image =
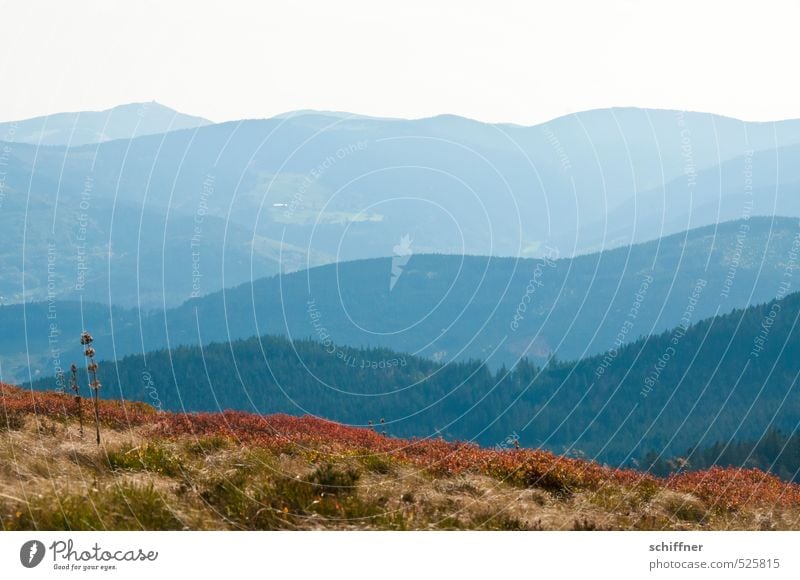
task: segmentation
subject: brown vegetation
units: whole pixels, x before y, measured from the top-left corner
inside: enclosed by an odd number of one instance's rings
[[[309,417],[261,416],[235,412],[183,415],[158,412],[142,403],[98,402],[98,417],[105,427],[102,446],[81,436],[75,399],[64,394],[31,392],[0,384],[0,520],[3,529],[561,529],[592,530],[621,529],[800,529],[800,487],[756,470],[715,469],[659,479],[634,471],[610,469],[590,462],[556,456],[544,451],[520,449],[493,450],[439,440],[402,440]]]

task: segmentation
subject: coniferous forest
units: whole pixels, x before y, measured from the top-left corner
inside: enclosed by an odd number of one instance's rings
[[[146,401],[165,410],[192,411],[246,410],[261,413],[309,414],[363,427],[384,420],[386,433],[397,436],[438,437],[479,442],[486,446],[505,445],[512,438],[522,445],[593,458],[613,464],[638,465],[647,457],[661,471],[663,462],[697,448],[691,465],[732,462],[749,443],[727,449],[718,460],[711,458],[719,442],[735,440],[757,442],[773,428],[792,435],[800,408],[796,387],[800,364],[797,321],[800,314],[799,292],[780,300],[736,311],[635,341],[614,351],[577,361],[551,360],[541,367],[524,359],[511,368],[492,369],[479,360],[445,364],[380,348],[354,348],[309,340],[292,341],[273,336],[158,351],[100,364],[104,397]],[[758,444],[760,452],[743,463],[774,461],[779,458]],[[34,381],[35,389],[51,390],[56,382],[51,378]]]

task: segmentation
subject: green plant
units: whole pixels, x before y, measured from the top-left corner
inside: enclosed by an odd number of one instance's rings
[[[162,444],[151,442],[140,446],[134,447],[127,446],[117,450],[109,450],[106,457],[109,468],[115,470],[145,471],[170,476],[180,475],[184,469],[180,460]]]
[[[359,473],[356,469],[349,467],[341,469],[331,463],[326,463],[316,469],[306,480],[308,482],[317,487],[319,492],[331,495],[347,495],[355,492],[355,486],[360,477]]]
[[[63,496],[52,494],[31,498],[26,507],[18,510],[3,520],[3,527],[8,530],[107,530],[171,530],[182,529],[183,525],[152,485],[141,485],[125,483],[118,485],[111,485],[101,490],[93,491],[86,495],[69,495]]]
[[[224,477],[213,480],[206,484],[200,494],[201,498],[211,509],[237,528],[256,530],[269,530],[289,527],[286,513],[275,507],[277,501],[276,494],[260,487],[249,486],[247,477],[241,472],[229,477]]]
[[[217,435],[210,435],[212,436],[200,437],[187,444],[186,449],[191,455],[203,456],[223,449],[229,446],[229,441],[227,438]]]
[[[706,510],[695,501],[682,498],[675,498],[665,504],[664,509],[667,514],[673,516],[678,519],[683,521],[696,523],[702,521],[707,515]]]
[[[359,456],[359,462],[370,472],[385,475],[389,474],[393,472],[393,466],[389,459],[386,456],[374,454]]]

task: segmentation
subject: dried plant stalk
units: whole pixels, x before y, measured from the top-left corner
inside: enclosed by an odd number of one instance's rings
[[[79,423],[80,436],[83,437],[84,433],[82,413],[82,404],[77,377],[77,366],[73,363],[71,366],[71,389],[74,393],[74,399],[76,404]]]
[[[99,446],[100,443],[99,398],[99,389],[101,385],[97,377],[98,366],[94,359],[95,354],[95,350],[92,345],[93,341],[93,337],[88,332],[84,331],[81,335],[81,343],[85,348],[84,354],[89,360],[87,367],[91,379],[90,384],[94,406],[95,421],[96,427],[96,441]]]

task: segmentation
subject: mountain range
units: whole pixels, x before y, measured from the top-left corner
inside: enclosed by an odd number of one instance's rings
[[[262,414],[281,413],[318,416],[358,426],[379,425],[390,434],[405,437],[444,437],[495,446],[512,439],[527,447],[543,447],[559,453],[577,453],[623,466],[647,455],[666,458],[691,448],[708,447],[717,442],[761,438],[774,427],[793,434],[800,425],[800,402],[795,389],[800,373],[800,293],[790,294],[778,300],[698,321],[688,318],[675,328],[578,361],[552,362],[541,368],[525,359],[493,372],[480,360],[444,364],[386,349],[357,349],[326,341],[294,340],[272,336],[151,352],[101,364],[104,397],[148,402],[164,410],[185,412],[236,409]],[[52,378],[33,383],[37,390],[52,390],[57,382]]]
[[[6,381],[53,374],[56,359],[79,357],[79,346],[74,339],[83,327],[91,330],[100,344],[113,349],[113,358],[173,346],[217,342],[268,334],[335,342],[352,346],[381,347],[445,362],[481,359],[495,369],[527,357],[541,365],[554,355],[565,361],[586,357],[679,325],[698,283],[704,284],[691,312],[693,321],[773,299],[795,265],[800,243],[800,222],[789,218],[753,218],[696,229],[643,244],[572,258],[515,259],[474,256],[425,255],[353,261],[263,278],[191,300],[173,308],[141,310],[84,302],[55,300],[0,308],[0,320],[7,333],[0,343]],[[404,261],[395,278],[391,272]]]
[[[0,163],[5,171],[1,199],[0,228],[16,233],[4,247],[0,267],[9,274],[0,282],[0,295],[6,303],[46,299],[54,291],[59,297],[150,308],[177,305],[196,294],[205,294],[283,270],[296,272],[319,264],[392,256],[402,239],[411,254],[446,253],[514,258],[540,257],[557,247],[560,257],[570,257],[636,243],[723,221],[762,215],[800,216],[796,201],[800,122],[749,123],[709,114],[640,109],[604,109],[571,115],[538,126],[494,125],[448,115],[419,120],[381,119],[339,113],[298,112],[267,119],[209,124],[151,104],[144,109],[163,120],[146,126],[147,130],[171,130],[143,136],[139,129],[130,129],[137,104],[97,114],[107,125],[104,137],[82,143],[59,138],[48,148],[24,142],[34,139],[21,132],[7,136]],[[56,264],[48,268],[47,243],[59,249]],[[66,124],[94,118],[89,113],[66,115]],[[77,268],[92,284],[75,284]],[[55,121],[56,115],[36,121],[37,126]]]
[[[463,439],[493,445],[514,436],[519,443],[630,465],[646,456],[652,465],[699,447],[708,466],[721,441],[741,441],[737,455],[777,428],[786,442],[796,440],[794,324],[800,308],[794,276],[800,249],[800,120],[756,124],[703,113],[633,109],[588,110],[532,127],[483,123],[449,115],[409,121],[310,111],[216,124],[151,103],[121,106],[102,112],[61,114],[0,125],[0,227],[7,234],[0,252],[0,380],[32,383],[37,390],[64,386],[63,371],[83,358],[75,337],[90,329],[103,358],[104,397],[147,400],[176,411],[242,409],[259,413],[308,413],[358,425],[384,418],[390,435]]]
[[[88,111],[59,113],[22,120],[0,123],[0,140],[11,143],[29,144],[37,146],[79,146],[89,144],[94,144],[117,139],[126,139],[184,129],[192,129],[211,124],[209,120],[180,113],[156,102],[144,102],[127,104],[100,111]]]

